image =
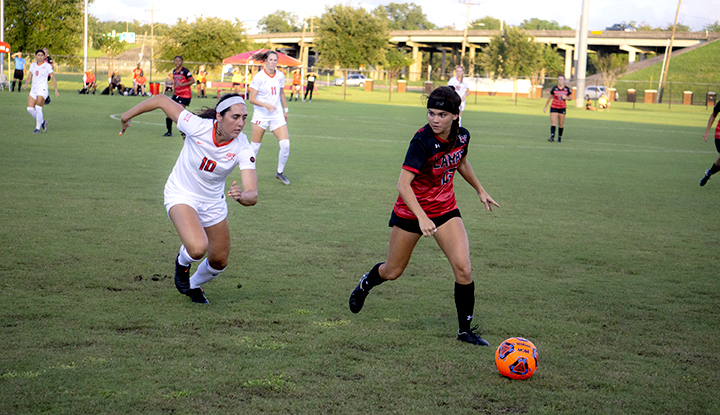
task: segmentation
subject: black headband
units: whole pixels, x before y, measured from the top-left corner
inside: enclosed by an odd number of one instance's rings
[[[430,108],[442,110],[454,114],[459,114],[459,107],[455,105],[449,100],[445,99],[441,99],[429,98],[427,104],[427,108],[430,109]]]

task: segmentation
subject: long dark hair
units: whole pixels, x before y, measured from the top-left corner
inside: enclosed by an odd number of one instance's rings
[[[216,112],[215,108],[212,108],[205,106],[199,110],[194,114],[199,117],[205,119],[216,119],[217,112]],[[222,96],[217,102],[216,106],[225,100],[234,97],[242,95],[235,93],[229,93]],[[224,116],[226,112],[231,108],[229,107],[219,113],[222,116]]]
[[[451,113],[455,115],[459,114],[459,110],[462,100],[453,88],[448,86],[442,86],[435,89],[427,96],[426,101],[433,100],[445,101],[450,103],[453,109]],[[446,152],[448,152],[455,148],[458,138],[460,125],[459,124],[459,117],[453,121],[448,138],[448,146]]]
[[[270,50],[268,50],[264,52],[259,52],[252,55],[251,58],[252,60],[260,62],[266,62],[270,54],[274,54],[278,56],[277,52]]]

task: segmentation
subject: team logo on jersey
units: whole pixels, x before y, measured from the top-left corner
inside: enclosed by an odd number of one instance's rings
[[[187,122],[191,119],[192,115],[193,114],[188,113],[184,118],[184,121]]]
[[[436,142],[435,147],[437,149],[441,148],[441,146],[438,142],[437,144]]]
[[[459,135],[458,138],[460,141],[460,143],[464,144],[466,143],[468,138],[467,135],[463,134],[464,135]]]
[[[228,160],[234,160],[236,156],[236,154],[234,153],[228,153],[225,155],[225,159]]]
[[[250,157],[250,162],[253,163],[255,162],[255,157],[250,156],[252,157]]]

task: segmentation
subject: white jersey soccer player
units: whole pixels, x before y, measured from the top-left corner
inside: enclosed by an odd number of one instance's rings
[[[469,89],[469,85],[468,81],[464,77],[459,81],[457,77],[453,77],[448,81],[448,85],[454,88],[457,94],[461,97],[462,101],[460,108],[461,111],[464,110],[465,102],[465,98],[467,93]]]
[[[35,61],[29,66],[28,76],[23,86],[26,90],[28,82],[32,81],[31,91],[28,97],[27,104],[27,110],[36,122],[36,127],[33,133],[35,134],[47,130],[47,122],[44,120],[43,109],[44,104],[49,100],[49,93],[48,78],[52,79],[56,97],[59,96],[56,80],[54,78],[52,65],[46,61],[46,53],[40,49],[35,52]]]
[[[258,121],[284,120],[284,115],[281,103],[280,93],[283,89],[285,84],[285,76],[281,71],[276,70],[273,76],[268,75],[266,71],[262,70],[255,75],[251,81],[250,88],[257,90],[257,99],[262,102],[271,105],[276,108],[274,112],[270,112],[267,108],[255,105],[252,120],[254,124]]]
[[[252,126],[252,136],[251,145],[256,154],[258,154],[265,132],[269,129],[277,138],[280,149],[278,155],[278,165],[275,177],[286,185],[290,185],[289,179],[285,176],[284,171],[289,156],[290,148],[289,132],[287,126],[289,108],[284,94],[285,78],[283,73],[277,69],[279,55],[273,51],[262,51],[253,55],[252,60],[265,63],[265,68],[254,76],[250,84],[248,100],[255,106],[251,122]]]
[[[255,169],[255,154],[250,146],[246,134],[240,133],[232,142],[219,146],[215,141],[215,121],[211,119],[203,119],[185,109],[180,115],[177,123],[178,129],[186,134],[184,145],[165,187],[166,206],[173,201],[190,199],[194,201],[205,203],[216,203],[223,201],[225,215],[218,215],[216,224],[227,216],[227,205],[224,201],[225,180],[237,165],[240,169]],[[216,223],[204,223],[203,226],[211,226]]]
[[[34,98],[41,95],[44,99],[48,99],[49,93],[48,76],[54,72],[52,67],[49,63],[45,62],[38,65],[35,61],[30,66],[29,70],[32,75],[32,83],[30,96]]]

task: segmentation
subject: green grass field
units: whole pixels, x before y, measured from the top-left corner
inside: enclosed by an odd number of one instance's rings
[[[163,187],[182,145],[180,137],[164,138],[164,114],[141,115],[121,138],[117,116],[141,100],[133,97],[79,96],[74,79],[61,77],[61,96],[45,109],[49,132],[33,136],[34,122],[25,110],[27,94],[0,92],[0,224],[0,414],[143,413],[206,414],[368,414],[372,413],[425,414],[718,414],[720,382],[720,262],[717,209],[720,181],[716,176],[702,189],[697,183],[717,156],[714,146],[701,140],[709,113],[705,108],[616,103],[609,114],[569,108],[562,144],[548,143],[549,117],[541,112],[545,101],[486,97],[471,98],[462,122],[472,133],[469,158],[482,184],[502,207],[488,213],[459,175],[454,185],[470,240],[476,290],[475,320],[493,348],[481,348],[457,342],[452,270],[434,241],[422,239],[403,277],[374,289],[361,313],[350,314],[346,300],[361,275],[386,256],[389,231],[387,223],[397,193],[395,185],[410,137],[427,121],[419,94],[395,94],[389,106],[387,93],[353,90],[343,99],[341,87],[320,90],[312,103],[290,102],[292,150],[286,173],[293,185],[284,187],[274,177],[278,147],[273,135],[267,135],[258,157],[259,201],[255,207],[228,206],[233,246],[227,271],[204,287],[211,305],[198,306],[176,292],[172,278],[179,240],[163,206]],[[529,381],[511,381],[500,376],[494,366],[495,347],[512,335],[530,338],[539,349],[540,367]],[[191,109],[215,101],[193,99]]]

